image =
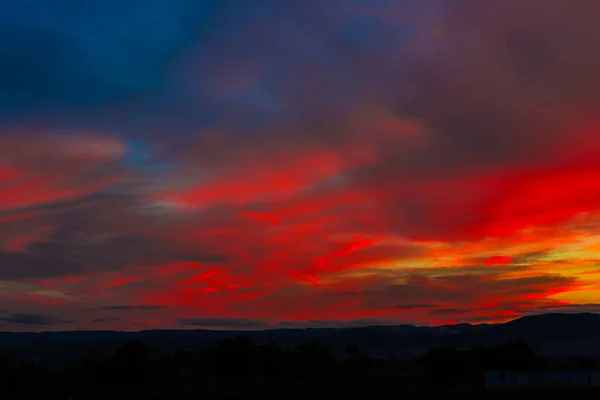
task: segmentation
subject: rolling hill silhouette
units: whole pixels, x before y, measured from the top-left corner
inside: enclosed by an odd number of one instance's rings
[[[407,357],[420,356],[433,347],[454,346],[461,348],[484,347],[493,346],[509,340],[526,340],[539,355],[589,355],[600,356],[600,314],[580,314],[547,314],[523,317],[503,324],[486,324],[478,325],[464,324],[429,327],[407,325],[389,326],[373,326],[354,328],[282,329],[258,331],[174,330],[150,330],[134,332],[106,331],[75,331],[30,333],[0,332],[0,349],[19,348],[32,356],[62,359],[80,357],[84,355],[98,355],[111,354],[122,342],[130,340],[141,340],[153,345],[158,353],[167,352],[190,347],[209,347],[224,338],[241,335],[249,337],[257,343],[274,343],[287,349],[307,341],[318,340],[326,343],[342,355],[347,344],[355,344],[374,357],[387,357],[391,355]]]

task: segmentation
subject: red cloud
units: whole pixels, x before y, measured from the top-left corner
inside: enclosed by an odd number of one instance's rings
[[[73,199],[98,192],[114,186],[119,183],[124,176],[114,168],[114,163],[124,155],[125,147],[119,139],[99,136],[73,134],[65,136],[25,135],[9,136],[0,140],[0,182],[0,211],[8,211]]]
[[[65,295],[77,304],[155,304],[172,306],[168,311],[158,309],[142,322],[169,325],[168,318],[223,317],[297,321],[382,316],[393,321],[430,323],[462,320],[501,320],[533,310],[565,305],[560,296],[591,288],[587,266],[572,262],[538,263],[536,257],[553,252],[568,258],[580,251],[595,263],[595,252],[578,244],[595,241],[600,207],[600,150],[596,118],[600,102],[600,60],[596,36],[599,6],[564,0],[548,0],[543,7],[528,1],[481,6],[481,0],[465,0],[460,8],[440,1],[438,12],[405,16],[395,5],[369,13],[383,23],[392,15],[395,23],[384,27],[389,46],[347,47],[343,40],[327,41],[342,23],[337,17],[318,26],[328,35],[289,34],[276,23],[271,26],[280,35],[261,35],[258,44],[269,49],[288,49],[291,37],[304,45],[327,48],[328,62],[308,54],[290,55],[289,69],[268,75],[267,90],[280,103],[264,128],[216,135],[201,131],[179,149],[164,139],[165,152],[155,154],[160,162],[169,161],[168,168],[139,168],[136,182],[120,163],[126,149],[122,140],[98,135],[16,135],[0,139],[0,284],[0,294],[7,299],[43,299]],[[209,85],[214,96],[220,87],[230,94],[260,83],[262,71],[281,71],[273,50],[247,69],[236,46],[226,42],[232,57],[209,67],[235,79],[229,85],[219,82]],[[223,112],[230,126],[243,125],[246,110]],[[4,281],[24,281],[37,286],[15,294]],[[425,23],[414,30],[416,41],[406,40],[406,24]]]
[[[509,263],[512,261],[512,257],[508,256],[493,256],[486,260],[486,265],[490,265],[505,264]]]

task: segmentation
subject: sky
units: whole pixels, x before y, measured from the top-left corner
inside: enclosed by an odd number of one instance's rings
[[[408,324],[493,323],[545,312],[600,312],[600,43],[597,39],[600,2],[559,0],[112,0],[89,2],[72,0],[7,0],[0,3],[0,331],[103,329],[250,329]]]

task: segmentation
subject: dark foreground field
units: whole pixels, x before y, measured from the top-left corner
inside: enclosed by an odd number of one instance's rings
[[[124,399],[335,399],[448,399],[452,398],[467,399],[575,399],[600,398],[600,389],[555,389],[489,391],[484,389],[485,372],[491,370],[527,370],[586,371],[598,369],[597,359],[582,357],[549,358],[536,355],[526,342],[507,342],[496,347],[461,350],[451,347],[437,348],[418,358],[403,358],[392,355],[386,359],[373,359],[355,345],[348,345],[344,357],[337,356],[330,347],[318,341],[303,343],[288,351],[273,344],[257,344],[245,337],[223,339],[211,348],[192,348],[167,355],[154,353],[152,346],[140,341],[123,343],[114,354],[66,362],[48,361],[24,356],[18,348],[0,353],[0,399],[60,399],[65,400]]]
[[[499,391],[490,391],[477,388],[433,388],[413,389],[391,388],[386,389],[376,388],[366,388],[359,390],[342,389],[338,390],[319,390],[314,388],[298,387],[291,387],[285,391],[280,388],[263,388],[259,390],[212,390],[203,392],[151,394],[145,394],[127,391],[108,391],[73,393],[51,393],[40,391],[36,393],[22,394],[4,397],[0,399],[23,399],[98,400],[102,399],[119,400],[161,400],[171,399],[175,400],[200,399],[320,399],[464,399],[575,399],[600,399],[600,389],[542,389]]]

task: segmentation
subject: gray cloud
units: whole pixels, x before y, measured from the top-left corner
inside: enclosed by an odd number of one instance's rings
[[[576,278],[551,274],[519,278],[507,278],[490,268],[487,275],[454,274],[443,276],[427,276],[425,271],[407,274],[399,272],[393,276],[375,275],[351,284],[360,287],[361,296],[352,297],[350,304],[348,297],[343,295],[348,290],[344,282],[315,290],[309,288],[287,293],[281,292],[270,294],[252,304],[236,306],[236,311],[249,312],[254,308],[266,310],[283,319],[286,314],[300,313],[308,309],[312,310],[314,317],[323,316],[343,318],[343,312],[349,312],[353,309],[360,309],[366,313],[386,311],[387,319],[399,321],[426,321],[437,314],[461,313],[461,320],[482,315],[495,315],[501,311],[510,311],[516,313],[524,313],[548,304],[547,296],[559,290],[568,290],[576,285]]]
[[[600,304],[567,304],[565,305],[559,305],[543,306],[535,309],[527,311],[527,314],[539,314],[551,312],[584,313],[600,313]]]
[[[329,328],[350,328],[355,327],[378,326],[398,325],[401,324],[397,321],[383,319],[369,318],[363,318],[365,319],[342,320],[322,320],[294,321],[281,321],[274,325],[274,327],[280,327],[286,329]]]
[[[134,306],[126,305],[116,305],[112,306],[104,306],[88,310],[94,310],[117,311],[148,311],[164,309],[169,307],[164,306],[152,305],[132,305]]]
[[[405,310],[424,309],[437,307],[436,306],[435,304],[399,304],[393,308],[396,308],[394,309]]]
[[[123,321],[123,319],[118,317],[102,317],[100,318],[94,318],[92,321],[92,322],[97,323],[114,322]]]
[[[185,326],[191,326],[211,328],[217,328],[215,327],[234,329],[261,328],[265,328],[269,326],[269,324],[263,321],[241,318],[194,318],[190,319],[182,319],[178,320],[178,324]]]
[[[178,243],[177,238],[165,236],[162,230],[167,226],[178,230],[182,223],[167,216],[156,217],[144,211],[140,199],[134,196],[123,194],[95,194],[87,197],[72,201],[42,204],[38,207],[31,207],[14,215],[25,215],[0,227],[0,239],[9,238],[17,232],[23,232],[29,235],[40,230],[41,225],[52,226],[51,231],[45,230],[43,240],[30,242],[20,250],[0,250],[0,279],[17,280],[67,276],[97,271],[117,271],[133,265],[157,265],[175,259],[219,264],[229,260],[226,255],[214,253],[208,246],[189,246]]]
[[[456,308],[455,308],[439,308],[441,309],[436,309],[431,311],[432,314],[443,314],[441,315],[448,314],[454,314],[465,313],[471,310],[466,309]]]
[[[11,324],[42,326],[54,325],[67,324],[73,323],[74,321],[65,320],[57,318],[52,316],[39,314],[19,314],[15,313],[4,317],[0,317],[0,322]]]

